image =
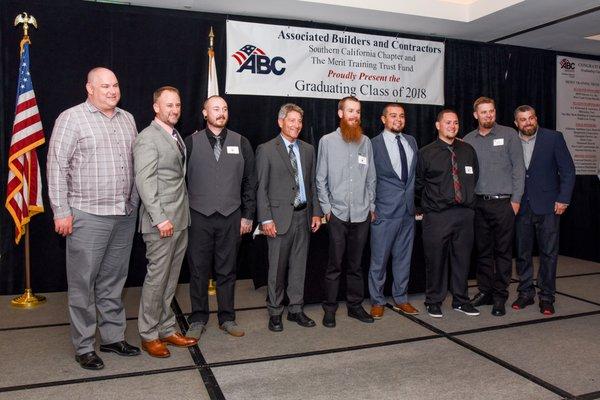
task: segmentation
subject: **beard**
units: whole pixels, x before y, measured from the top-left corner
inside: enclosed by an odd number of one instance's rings
[[[521,130],[521,133],[526,136],[532,136],[536,133],[537,129],[537,125],[530,125],[525,127]]]
[[[341,118],[340,123],[340,129],[342,136],[343,140],[349,143],[355,142],[359,142],[363,131],[359,121],[355,124],[349,124],[347,120]]]
[[[494,126],[495,122],[496,121],[484,121],[480,122],[480,127],[486,129],[490,129]]]

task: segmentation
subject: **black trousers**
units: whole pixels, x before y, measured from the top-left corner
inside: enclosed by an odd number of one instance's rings
[[[473,229],[474,211],[468,208],[460,207],[455,207],[439,212],[427,212],[423,218],[423,243],[426,268],[426,296],[425,305],[441,304],[447,295],[448,287],[448,277],[450,274],[450,291],[453,295],[452,307],[457,307],[468,302],[468,275],[473,242]]]
[[[216,281],[219,325],[229,321],[235,320],[234,303],[234,291],[235,287],[237,255],[240,243],[240,234],[241,213],[239,209],[227,217],[216,212],[208,217],[191,209],[191,223],[187,251],[187,257],[190,274],[190,292],[192,311],[188,322],[207,322],[209,315],[208,292],[208,282],[211,271],[214,266],[214,277]]]
[[[508,297],[508,288],[512,272],[512,255],[513,235],[515,216],[509,199],[499,199],[485,200],[478,196],[475,208],[475,241],[477,249],[477,281],[480,292],[493,296],[494,300],[505,301]]]
[[[370,223],[370,219],[359,223],[344,222],[332,214],[328,223],[329,245],[329,258],[325,276],[325,299],[323,305],[325,311],[335,312],[338,306],[337,299],[344,255],[346,256],[346,281],[347,285],[346,296],[348,309],[359,307],[364,299],[364,280],[361,265],[363,249],[367,241]]]
[[[537,279],[540,300],[553,303],[555,299],[556,281],[557,261],[559,246],[559,234],[560,216],[553,213],[540,215],[533,213],[528,202],[525,202],[524,209],[517,215],[515,224],[516,236],[516,247],[517,253],[516,266],[520,281],[518,288],[519,296],[532,299],[535,295],[535,288],[533,282],[533,267],[532,254],[534,242],[534,234],[537,238],[540,260],[540,266]]]

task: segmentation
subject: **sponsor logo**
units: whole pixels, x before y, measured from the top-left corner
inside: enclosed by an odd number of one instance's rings
[[[272,73],[276,75],[282,75],[286,69],[283,65],[287,62],[284,58],[280,56],[270,57],[261,49],[253,45],[247,44],[231,55],[235,59],[239,66],[236,72],[241,73],[248,70],[253,74],[268,74]]]
[[[560,62],[560,68],[566,70],[574,70],[575,68],[575,63],[571,62],[566,58],[563,58]]]

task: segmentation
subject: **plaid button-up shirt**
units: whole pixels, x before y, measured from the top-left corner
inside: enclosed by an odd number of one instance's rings
[[[107,117],[88,101],[62,112],[57,119],[51,136],[47,159],[48,191],[54,218],[62,218],[71,215],[71,208],[97,215],[127,215],[138,208],[139,198],[135,187],[133,175],[132,145],[137,133],[133,115],[117,107],[112,117]]]

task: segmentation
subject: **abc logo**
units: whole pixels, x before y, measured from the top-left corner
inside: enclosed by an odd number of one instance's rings
[[[282,75],[286,69],[283,64],[287,63],[283,57],[278,56],[271,58],[265,55],[257,54],[252,54],[244,61],[236,72],[242,72],[245,70],[250,70],[254,74],[267,74],[272,73],[276,75]]]
[[[562,59],[560,63],[561,69],[564,69],[571,70],[575,69],[575,63],[570,62],[569,60],[565,58],[566,59]]]

